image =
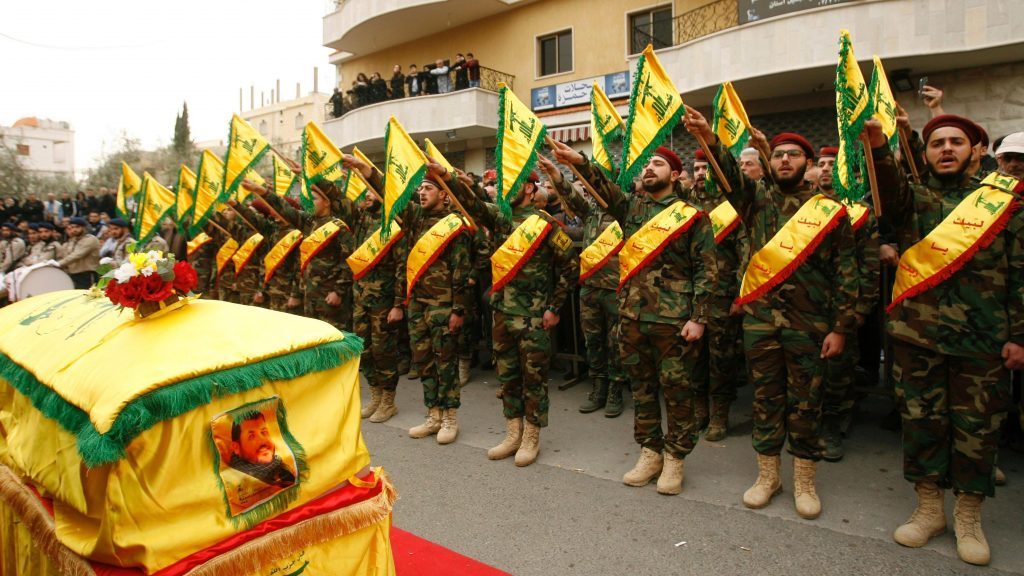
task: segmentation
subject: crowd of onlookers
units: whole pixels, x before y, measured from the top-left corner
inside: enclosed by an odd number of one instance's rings
[[[336,87],[330,99],[333,117],[339,117],[347,111],[366,105],[393,99],[445,93],[480,86],[480,64],[472,53],[463,54],[458,53],[454,61],[437,59],[433,64],[426,64],[420,67],[412,63],[405,73],[399,64],[394,65],[391,79],[385,80],[379,72],[375,72],[368,78],[365,73],[360,72],[351,84],[351,88],[344,91]]]

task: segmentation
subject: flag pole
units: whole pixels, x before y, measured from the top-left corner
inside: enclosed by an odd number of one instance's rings
[[[591,196],[603,210],[607,210],[608,206],[604,199],[595,191],[587,180],[583,178],[574,165],[570,163],[568,166],[578,181],[580,181],[584,187]],[[545,134],[545,142],[549,148],[553,152],[557,151],[557,147],[554,145],[554,141],[549,135]]]
[[[229,237],[232,236],[229,231],[224,228],[215,222],[211,219],[208,219],[206,223],[211,225],[218,230]]]
[[[882,213],[881,208],[881,203],[878,190],[877,179],[871,145],[867,135],[862,133],[861,138],[863,145],[864,158],[865,158],[870,186],[874,209],[876,217],[881,217]],[[913,158],[909,158],[910,162],[913,163]]]
[[[442,187],[446,192],[449,198],[456,207],[462,214],[465,217],[472,232],[476,233],[478,228],[475,222],[461,203],[449,187],[447,183],[444,179],[439,179]]]
[[[711,166],[719,183],[724,189],[727,194],[732,192],[731,188],[722,171],[718,163],[716,158],[712,153],[705,139],[700,134],[694,134],[709,163]]]
[[[898,127],[899,142],[904,156],[909,166],[914,182],[919,183],[921,182],[919,173],[916,165],[916,161],[909,143],[909,139],[904,128],[902,127]]]
[[[352,173],[356,174],[366,187],[368,193],[379,201],[383,208],[384,202],[382,197],[370,183],[362,174],[360,170],[349,169]],[[396,214],[394,218],[401,226],[403,223],[401,217]],[[314,183],[313,187],[317,187]],[[318,187],[317,190],[321,190]],[[320,194],[323,194],[322,190]]]

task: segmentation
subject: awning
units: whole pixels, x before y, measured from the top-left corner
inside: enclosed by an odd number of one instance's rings
[[[589,139],[590,124],[583,124],[573,126],[550,128],[548,134],[555,140],[562,142],[577,142]]]

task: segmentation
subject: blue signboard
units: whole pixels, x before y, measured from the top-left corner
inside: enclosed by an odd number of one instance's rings
[[[546,110],[590,103],[592,88],[594,83],[601,87],[610,98],[628,97],[630,93],[630,78],[628,70],[596,77],[562,83],[554,85],[535,88],[531,91],[531,108],[535,111]]]

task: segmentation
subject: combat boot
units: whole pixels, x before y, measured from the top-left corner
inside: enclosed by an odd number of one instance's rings
[[[947,525],[944,510],[944,491],[933,482],[917,482],[914,487],[918,497],[918,504],[911,516],[906,522],[895,530],[893,537],[896,542],[904,546],[914,548],[922,547],[932,538],[945,532]]]
[[[448,408],[443,411],[440,429],[436,439],[438,444],[450,444],[455,440],[458,434],[457,412],[457,408]]]
[[[956,497],[954,512],[954,527],[957,544],[957,553],[961,560],[970,564],[984,566],[990,563],[990,549],[982,529],[981,518],[981,508],[984,497],[978,494],[958,493]]]
[[[607,380],[600,378],[595,378],[593,382],[593,387],[587,398],[587,401],[579,407],[579,412],[584,413],[592,413],[605,407],[608,395],[609,387]]]
[[[822,456],[827,462],[838,462],[843,458],[844,452],[841,427],[839,416],[830,415],[823,418],[822,429],[822,435],[825,446]]]
[[[470,381],[471,359],[469,358],[459,358],[458,365],[459,387],[463,387]]]
[[[487,455],[490,460],[497,460],[507,458],[515,454],[521,445],[523,432],[523,418],[510,418],[506,420],[506,437],[500,444],[488,450]]]
[[[696,423],[698,432],[703,430],[709,425],[709,415],[708,402],[709,398],[705,395],[697,395],[694,399],[694,420]]]
[[[605,417],[612,418],[619,416],[623,411],[623,381],[614,380],[609,383],[608,395],[604,413]]]
[[[525,428],[523,432],[521,445],[516,452],[514,461],[516,466],[524,467],[534,463],[538,456],[539,452],[540,427],[527,420],[525,423]]]
[[[410,438],[423,438],[438,433],[442,428],[442,411],[440,407],[431,407],[428,411],[428,417],[424,423],[409,429],[408,433]]]
[[[684,459],[675,457],[670,453],[666,451],[663,456],[663,464],[662,471],[657,483],[657,492],[661,494],[670,495],[675,495],[681,493],[684,476]]]
[[[753,486],[746,491],[743,496],[744,505],[752,509],[761,509],[768,505],[774,496],[782,491],[780,475],[781,455],[764,455],[757,452],[758,476]]]
[[[369,421],[373,423],[382,423],[388,420],[398,413],[398,409],[394,402],[396,392],[393,390],[383,390],[380,404],[375,412],[370,416]]]
[[[805,519],[815,519],[821,514],[821,504],[815,488],[816,462],[806,459],[794,457],[794,495],[795,507],[798,515]]]
[[[1005,474],[1000,467],[996,466],[994,469],[994,482],[996,486],[1003,486],[1007,484],[1007,479]]]
[[[365,419],[371,416],[377,409],[381,401],[382,391],[380,387],[370,387],[370,402],[361,409],[361,418]]]
[[[705,434],[705,440],[713,442],[717,442],[725,439],[728,429],[729,404],[718,400],[712,399],[712,405],[710,421],[708,428]]]
[[[652,479],[662,472],[663,466],[663,458],[661,454],[648,448],[642,448],[640,457],[635,467],[624,475],[623,481],[626,485],[640,487],[647,485]]]

